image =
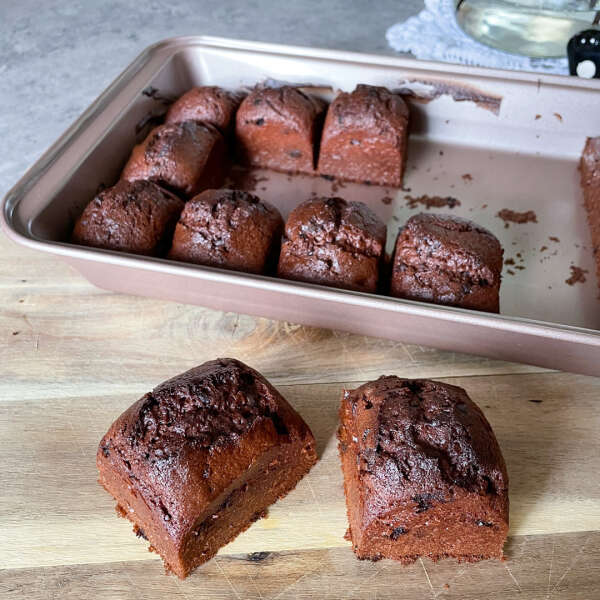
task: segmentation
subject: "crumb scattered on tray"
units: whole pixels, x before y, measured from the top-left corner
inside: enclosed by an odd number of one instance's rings
[[[504,262],[505,265],[515,265],[515,262],[513,258],[507,258]]]
[[[560,239],[558,237],[554,236],[549,236],[548,240],[558,243],[560,242]]]
[[[505,223],[505,227],[508,228],[510,223],[522,224],[530,222],[537,223],[537,216],[535,212],[531,210],[523,212],[519,212],[508,209],[503,209],[498,212],[496,216],[502,219]]]
[[[516,267],[515,265],[515,269],[520,270],[525,270],[526,267],[521,265],[517,265]]]
[[[535,120],[538,120],[542,118],[542,115],[540,114],[536,114],[535,116]]]
[[[230,170],[228,180],[224,187],[232,189],[238,189],[249,192],[252,192],[257,190],[259,184],[263,182],[269,181],[269,177],[263,175],[261,176],[257,175],[255,171],[239,167],[236,166]]]
[[[441,149],[439,152],[440,157],[441,156],[445,155],[444,154],[444,153]]]
[[[332,183],[331,187],[332,193],[337,193],[341,188],[345,188],[346,186],[343,182],[338,180],[333,180]],[[370,185],[369,181],[364,183],[369,183]]]
[[[507,269],[507,273],[511,275],[515,275],[515,272],[513,270],[509,269]]]
[[[553,114],[559,122],[563,122],[563,118],[561,114],[556,112]]]
[[[464,182],[472,182],[473,180],[472,174],[466,173],[461,176]]]
[[[545,245],[544,244],[541,248],[540,246],[540,252],[543,252],[549,248]]]
[[[481,209],[486,209],[488,206],[488,204],[483,204],[481,207]]]
[[[457,206],[461,206],[461,202],[456,198],[448,196],[449,197],[429,196],[425,195],[418,197],[413,197],[406,194],[405,198],[407,202],[407,208],[413,209],[420,205],[424,206],[427,210],[433,207],[438,208],[446,207],[452,209]]]
[[[385,196],[381,198],[382,203],[386,205],[390,205],[392,202],[392,197],[388,196]]]
[[[571,265],[570,268],[571,272],[571,276],[564,282],[571,286],[577,283],[585,283],[586,279],[585,275],[588,271],[577,266]]]

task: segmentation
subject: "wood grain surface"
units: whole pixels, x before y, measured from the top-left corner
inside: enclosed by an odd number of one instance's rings
[[[395,598],[532,599],[600,597],[600,439],[600,380],[376,339],[141,298],[113,294],[93,288],[73,270],[51,257],[19,248],[2,236],[0,240],[0,467],[0,598],[7,598],[195,598]],[[131,531],[130,523],[116,517],[113,500],[96,484],[95,452],[100,437],[119,413],[159,382],[201,362],[220,356],[238,357],[264,373],[305,418],[316,435],[321,461],[290,495],[272,507],[267,518],[259,521],[184,582],[164,574],[162,563]],[[510,475],[511,526],[505,561],[487,561],[473,565],[423,560],[407,567],[386,560],[375,563],[357,561],[343,537],[347,525],[335,436],[339,397],[343,387],[352,387],[383,374],[438,378],[464,387],[490,420],[503,451]]]

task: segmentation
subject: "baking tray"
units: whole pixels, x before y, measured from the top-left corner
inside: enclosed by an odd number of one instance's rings
[[[4,231],[17,243],[61,256],[94,284],[103,288],[346,331],[600,376],[600,305],[592,253],[579,186],[578,161],[587,135],[600,135],[600,81],[471,68],[399,58],[203,37],[182,37],[163,41],[146,49],[35,164],[6,196],[1,213]],[[266,80],[314,86],[312,91],[329,99],[337,89],[350,90],[358,83],[381,85],[403,92],[410,101],[412,118],[408,168],[403,190],[333,182],[322,178],[258,172],[246,179],[246,185],[279,208],[285,218],[293,206],[314,194],[335,195],[367,202],[388,224],[388,252],[392,251],[397,229],[412,214],[425,210],[451,213],[475,220],[496,233],[506,251],[501,294],[501,316],[210,268],[66,244],[72,222],[100,186],[114,183],[132,148],[154,117],[164,112],[166,100],[202,83],[244,88]],[[503,209],[534,212],[535,222],[507,223],[496,215]],[[460,205],[425,208],[423,196],[457,198]],[[584,271],[586,282],[569,279],[574,265]]]

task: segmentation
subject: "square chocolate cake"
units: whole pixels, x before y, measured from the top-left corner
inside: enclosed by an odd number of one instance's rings
[[[168,123],[154,128],[140,145],[135,146],[122,174],[122,178],[128,180],[150,180],[183,196],[190,197],[205,189],[219,187],[223,182],[227,167],[226,145],[223,136],[214,126],[196,121],[187,121],[179,123]]]
[[[146,538],[171,571],[183,578],[266,513],[267,507],[290,492],[316,462],[315,440],[309,428],[299,415],[266,379],[254,370],[234,359],[220,359],[203,364],[161,384],[130,407],[114,422],[100,443],[97,455],[100,482],[116,500],[118,512],[133,522],[135,531]]]
[[[361,84],[351,93],[340,93],[330,105],[325,121],[319,153],[318,168],[319,173],[345,180],[396,187],[401,187],[406,162],[409,115],[408,107],[400,95],[394,94],[385,88]]]
[[[278,88],[262,87],[255,88],[242,102],[237,112],[236,121],[236,138],[239,156],[242,163],[252,166],[267,168],[279,171],[298,173],[314,173],[316,148],[318,144],[325,108],[325,104],[321,99],[311,96],[292,86],[283,86]]]
[[[503,250],[498,240],[491,232],[471,221],[448,215],[423,213],[411,216],[399,233],[396,243],[392,270],[390,294],[396,297],[442,304],[495,313],[499,313],[499,295],[503,262]]]
[[[508,477],[501,451],[488,421],[462,388],[428,380],[412,380],[387,376],[343,392],[340,414],[341,423],[338,434],[349,525],[348,537],[358,558],[374,560],[387,557],[408,564],[421,556],[435,560],[450,556],[468,562],[501,557],[508,530]]]

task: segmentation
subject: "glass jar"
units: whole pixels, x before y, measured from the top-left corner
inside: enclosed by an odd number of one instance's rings
[[[456,0],[457,8],[457,21],[464,31],[477,40],[489,46],[512,53],[533,57],[566,57],[566,46],[571,37],[584,29],[599,28],[600,20],[600,0]]]

